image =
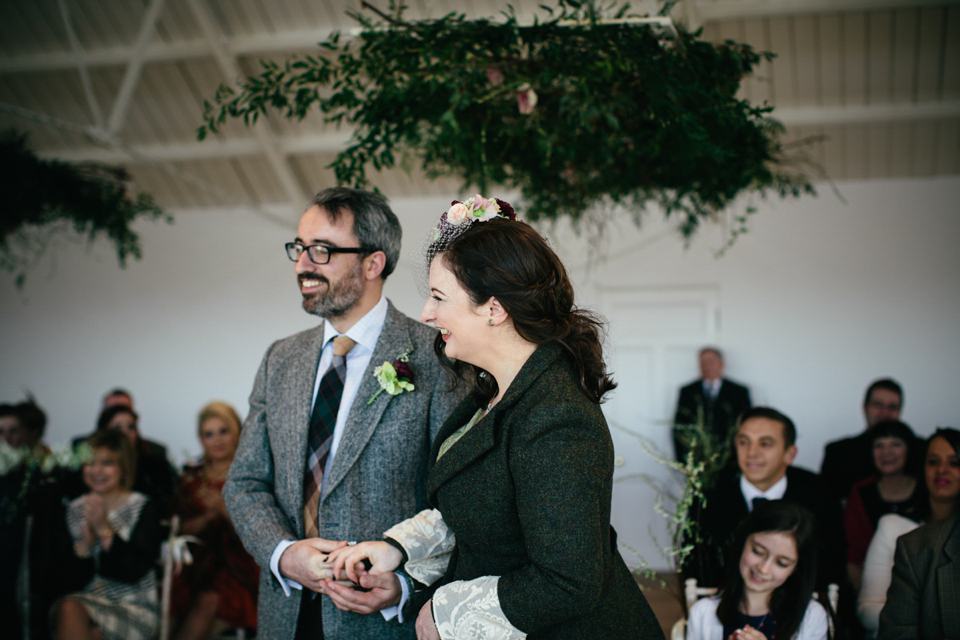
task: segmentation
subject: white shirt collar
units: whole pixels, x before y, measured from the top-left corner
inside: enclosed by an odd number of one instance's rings
[[[750,483],[745,476],[741,474],[740,481],[740,488],[747,505],[749,511],[753,511],[753,498],[762,497],[771,500],[779,500],[784,497],[787,487],[787,476],[786,474],[766,491],[762,491]]]
[[[388,305],[386,297],[382,294],[377,304],[344,333],[371,354],[379,338],[387,313]],[[335,337],[341,334],[328,320],[324,320],[324,337],[323,348]]]

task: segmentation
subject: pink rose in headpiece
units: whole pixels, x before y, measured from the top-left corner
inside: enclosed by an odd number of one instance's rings
[[[538,101],[538,97],[536,93],[528,83],[523,83],[517,90],[517,99],[519,112],[524,115],[531,114]]]
[[[486,221],[497,217],[500,211],[499,207],[495,199],[489,201],[478,194],[473,199],[473,208],[472,217],[477,220]]]
[[[455,201],[446,213],[446,221],[453,226],[457,226],[468,220],[470,216],[470,211],[468,207],[462,203]]]
[[[487,78],[491,85],[497,86],[503,83],[504,77],[501,71],[497,68],[489,65],[486,69],[485,74]]]

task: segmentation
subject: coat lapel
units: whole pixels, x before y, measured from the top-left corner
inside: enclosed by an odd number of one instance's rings
[[[344,478],[355,463],[373,435],[393,397],[384,392],[370,405],[369,400],[380,390],[380,386],[373,373],[374,369],[387,361],[392,362],[405,350],[414,348],[412,337],[401,321],[404,317],[390,303],[382,331],[351,408],[329,476],[326,481],[322,500],[328,496]]]
[[[942,629],[945,638],[960,638],[960,606],[957,602],[957,593],[960,593],[960,518],[954,516],[955,524],[944,531],[948,538],[944,546],[944,564],[936,569],[940,612],[942,617]]]
[[[561,346],[552,344],[539,346],[523,366],[500,402],[483,418],[464,435],[440,459],[436,458],[440,445],[454,432],[468,422],[479,407],[470,398],[461,403],[442,427],[431,450],[431,459],[433,463],[427,485],[428,496],[432,497],[439,488],[462,470],[495,446],[496,442],[496,433],[507,411],[517,402],[540,375],[561,355]]]
[[[289,483],[284,494],[295,496],[294,504],[303,504],[303,481],[305,470],[309,422],[312,410],[312,399],[323,342],[323,324],[309,334],[296,367],[289,370],[292,375],[284,383],[289,385],[292,396],[289,400],[289,405],[280,408],[293,413],[290,424],[296,427],[286,440],[291,448],[282,452],[276,461],[279,467],[282,460],[300,461],[299,465],[290,465]],[[302,527],[302,511],[296,514],[297,525]]]

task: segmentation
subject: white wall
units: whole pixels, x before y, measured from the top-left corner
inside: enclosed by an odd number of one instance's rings
[[[606,246],[607,262],[587,268],[584,243],[559,230],[548,230],[571,270],[583,301],[596,304],[617,295],[659,296],[685,290],[716,292],[716,323],[707,333],[727,352],[728,374],[750,385],[756,402],[774,405],[795,419],[800,432],[798,464],[818,469],[823,442],[861,429],[860,398],[869,380],[891,375],[905,385],[904,419],[923,435],[938,425],[960,425],[955,386],[960,377],[960,215],[960,177],[840,184],[846,206],[824,185],[818,198],[760,202],[749,232],[720,260],[712,253],[722,242],[719,228],[707,229],[686,249],[667,225],[651,212],[642,230],[620,224]],[[298,212],[291,212],[289,230],[239,210],[175,211],[176,224],[139,223],[145,258],[120,271],[109,245],[58,244],[55,260],[45,258],[18,292],[6,277],[0,283],[0,401],[17,401],[30,389],[50,415],[47,442],[56,445],[93,427],[102,394],[115,385],[134,392],[144,435],[167,443],[178,462],[200,451],[194,434],[196,411],[211,399],[225,399],[244,413],[252,378],[269,342],[314,324],[301,309],[291,266],[281,248],[293,236]],[[625,383],[606,407],[612,420],[648,435],[665,448],[676,385],[695,376],[695,339],[673,336],[670,364],[621,372]],[[646,471],[662,478],[666,473],[641,452],[635,439],[615,431],[618,453],[624,460],[616,487],[614,522],[624,540],[656,566],[664,566],[647,538],[647,523],[663,528],[650,506],[654,495],[631,475]],[[404,312],[417,315],[421,304],[407,260],[451,198],[393,202],[406,231],[404,259],[387,284],[387,293]],[[613,312],[609,318],[614,345],[644,338]]]

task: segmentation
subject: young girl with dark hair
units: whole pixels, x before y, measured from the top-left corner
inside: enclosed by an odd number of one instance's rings
[[[730,562],[724,583],[718,596],[700,600],[690,610],[686,640],[761,640],[765,639],[824,640],[828,637],[828,620],[826,611],[819,603],[812,600],[817,557],[812,514],[804,508],[785,501],[773,501],[756,508],[740,525],[735,549],[740,550],[739,562]]]
[[[438,328],[437,354],[474,392],[453,411],[434,440],[427,489],[432,508],[387,530],[385,541],[342,547],[331,553],[335,576],[343,569],[356,581],[356,562],[366,558],[373,562],[372,574],[401,566],[420,583],[440,585],[420,611],[416,627],[420,640],[457,637],[512,638],[662,638],[662,630],[617,549],[616,536],[610,526],[613,461],[612,439],[599,405],[613,385],[603,362],[600,319],[575,307],[573,287],[559,258],[536,231],[518,221],[508,203],[476,197],[453,205],[442,217],[426,250],[430,295],[420,318]],[[337,593],[344,588],[328,580],[324,588]]]

